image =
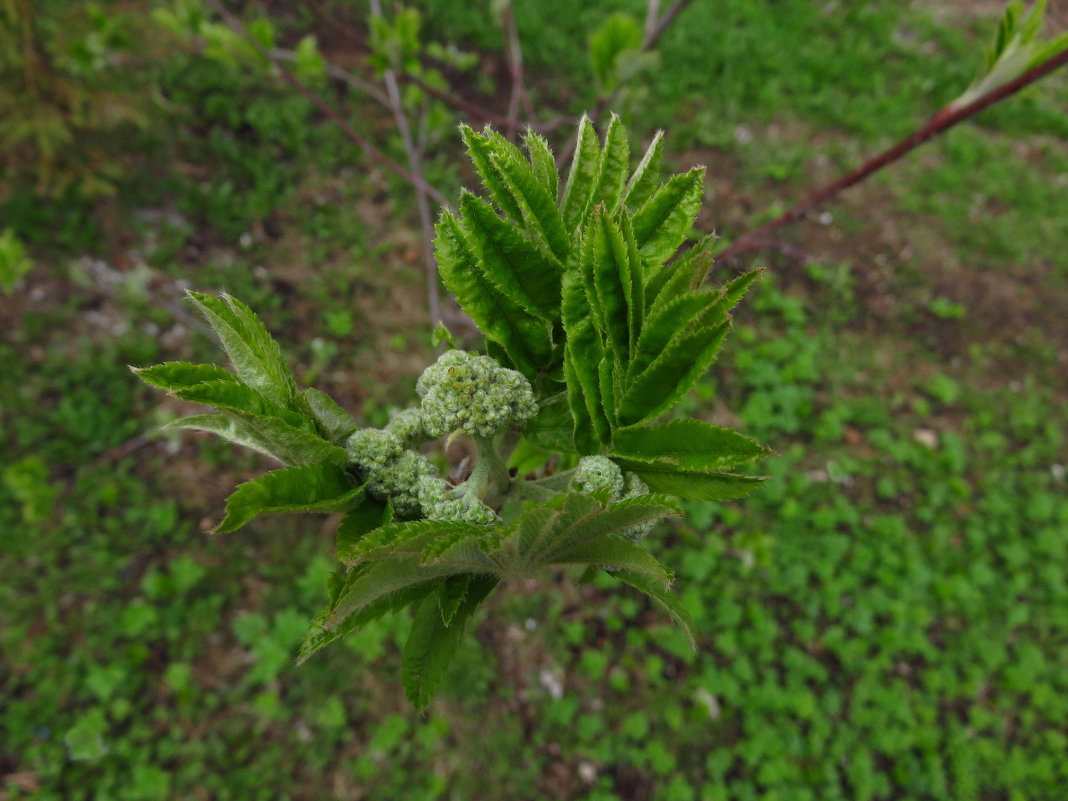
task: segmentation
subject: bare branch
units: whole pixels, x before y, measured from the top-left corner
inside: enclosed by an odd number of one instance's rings
[[[653,48],[678,15],[692,0],[676,0],[659,19],[651,29],[647,24],[645,38],[643,42],[643,50],[647,50]]]
[[[431,243],[434,237],[433,225],[427,195],[421,186],[416,186],[417,209],[423,236],[422,246],[424,261],[428,308],[431,325],[436,324],[440,319],[440,298],[439,294],[437,268],[431,248]],[[386,69],[383,75],[387,90],[388,100],[404,147],[407,154],[411,171],[424,183],[422,169],[422,154],[413,139],[407,115],[403,107],[396,75],[392,69]],[[382,13],[380,0],[370,0],[372,17],[381,17]]]
[[[379,88],[357,76],[330,63],[324,59],[323,63],[326,71],[329,76],[367,95],[383,106],[389,108],[389,98]],[[291,62],[296,60],[296,52],[280,48],[273,48],[269,54],[272,61],[284,61]]]
[[[989,107],[1003,100],[1068,63],[1068,49],[1065,49],[1001,86],[990,91],[964,106],[953,108],[952,104],[943,108],[920,128],[893,146],[867,161],[859,167],[817,190],[778,217],[750,232],[744,234],[720,252],[719,258],[724,259],[737,253],[762,247],[767,234],[797,221],[818,205],[865,179],[878,170],[899,159],[920,145]]]
[[[511,78],[511,91],[507,116],[506,134],[509,140],[514,140],[518,127],[518,119],[521,101],[529,122],[534,123],[534,114],[530,99],[524,82],[522,50],[513,6],[510,0],[502,8],[500,21]]]

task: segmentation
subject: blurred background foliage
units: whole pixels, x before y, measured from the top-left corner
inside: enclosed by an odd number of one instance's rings
[[[156,437],[154,429],[183,410],[140,389],[125,366],[169,359],[212,360],[215,348],[180,296],[183,287],[234,292],[262,313],[305,382],[318,384],[372,425],[405,400],[432,351],[419,262],[422,245],[411,188],[367,158],[251,45],[193,0],[0,0],[0,506],[0,799],[514,798],[769,801],[908,799],[1052,801],[1068,786],[1068,504],[1065,500],[1068,354],[1068,84],[1060,73],[954,130],[783,235],[780,250],[761,254],[770,274],[741,310],[724,357],[685,411],[745,431],[776,448],[768,489],[744,504],[692,504],[687,522],[652,535],[679,573],[701,636],[697,654],[636,596],[560,579],[498,595],[453,667],[458,687],[420,717],[406,706],[395,680],[405,623],[389,619],[297,670],[292,659],[331,559],[329,522],[282,519],[256,523],[233,539],[206,536],[228,487],[262,470],[258,458],[193,435]],[[811,3],[806,0],[694,0],[648,54],[633,48],[646,8],[639,2],[517,1],[510,7],[522,44],[527,90],[542,122],[596,106],[608,94],[644,142],[662,125],[671,168],[708,164],[707,208],[697,229],[733,237],[913,128],[970,85],[997,21],[998,5],[936,0]],[[333,69],[371,83],[389,67],[503,115],[511,90],[500,4],[436,0],[393,6],[373,31],[360,1],[230,2],[254,36],[398,162],[407,156],[391,115]],[[409,80],[401,84],[429,180],[448,197],[469,182],[453,125],[473,118]],[[1065,30],[1068,7],[1052,2],[1047,28]],[[724,274],[745,270],[756,257],[719,265]],[[558,152],[566,147],[566,124],[549,134]]]

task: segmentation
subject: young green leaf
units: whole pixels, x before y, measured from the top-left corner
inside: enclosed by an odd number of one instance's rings
[[[297,658],[297,665],[302,664],[316,652],[332,642],[357,631],[368,623],[389,613],[398,611],[422,600],[438,589],[441,579],[433,579],[419,583],[416,583],[379,597],[374,601],[345,616],[330,627],[324,625],[333,613],[333,608],[329,606],[316,617],[304,639]]]
[[[343,443],[357,430],[358,426],[351,416],[328,395],[316,389],[308,388],[303,390],[302,395],[307,407],[316,423],[319,431],[328,441],[339,445]]]
[[[560,294],[561,268],[520,234],[515,228],[500,218],[488,204],[469,193],[462,193],[460,203],[463,228],[474,248],[485,275],[499,292],[526,311],[551,322],[559,319],[561,298]]]
[[[227,380],[207,381],[175,390],[173,394],[180,399],[208,406],[212,406],[222,411],[228,411],[252,416],[279,419],[297,428],[314,431],[314,422],[309,418],[280,406],[249,386],[236,380],[232,376]]]
[[[167,390],[177,390],[212,381],[239,381],[235,376],[223,368],[209,364],[196,364],[177,361],[163,363],[144,368],[130,367],[131,371],[147,384]]]
[[[636,344],[635,352],[628,371],[628,377],[632,379],[650,366],[665,350],[672,341],[681,337],[687,332],[695,327],[695,321],[704,316],[708,310],[717,304],[722,297],[717,293],[711,291],[689,292],[653,309]]]
[[[456,534],[475,536],[484,532],[484,527],[461,522],[425,520],[392,522],[367,533],[338,555],[339,559],[346,564],[352,565],[370,559],[388,558],[399,553],[418,553],[437,540],[449,538]]]
[[[239,485],[227,500],[225,517],[215,529],[215,533],[227,533],[237,530],[259,515],[284,512],[325,512],[338,510],[356,501],[363,494],[363,489],[354,485],[352,479],[342,470],[327,465],[318,464],[290,467],[270,472]]]
[[[457,612],[467,595],[470,583],[473,577],[470,573],[446,578],[442,582],[436,598],[443,625],[447,627],[451,624]]]
[[[600,322],[611,352],[616,360],[625,367],[629,361],[630,345],[630,322],[628,304],[628,297],[631,293],[631,267],[622,234],[603,206],[597,206],[584,237],[593,244],[582,248],[583,272],[591,276],[596,300],[595,308],[600,309]],[[635,269],[641,269],[640,265],[635,265]]]
[[[234,443],[257,451],[271,457],[284,464],[307,464],[321,462],[343,465],[347,460],[346,452],[315,435],[271,418],[245,418],[224,414],[204,414],[184,417],[164,425],[161,430],[187,429],[209,432]]]
[[[347,511],[338,526],[336,534],[336,554],[339,561],[344,561],[344,555],[352,550],[363,537],[381,526],[386,526],[392,521],[393,511],[390,505],[364,496],[357,505]]]
[[[460,125],[461,137],[468,149],[468,154],[492,200],[504,214],[518,224],[522,224],[523,218],[519,205],[513,196],[499,168],[493,161],[493,155],[500,143],[491,139],[492,130],[482,134],[478,133],[466,125]]]
[[[641,207],[652,194],[659,184],[659,177],[662,159],[664,138],[662,130],[658,130],[638,165],[629,180],[624,190],[622,202],[623,206],[633,211]]]
[[[190,297],[216,333],[229,357],[239,378],[245,383],[279,405],[287,407],[297,393],[296,383],[282,355],[280,348],[259,319],[245,304],[229,295],[224,295],[220,298],[201,293],[189,292]]]
[[[584,114],[579,124],[577,135],[577,143],[568,178],[560,204],[561,212],[567,232],[573,232],[579,227],[593,189],[600,162],[600,145],[589,117]]]
[[[722,472],[686,470],[667,465],[633,462],[619,459],[620,466],[635,473],[654,491],[675,495],[688,500],[722,501],[743,498],[753,493],[766,481],[768,477],[741,475]]]
[[[618,416],[620,426],[636,425],[655,418],[675,405],[697,382],[714,360],[730,328],[729,321],[719,325],[700,329],[676,338],[665,349],[647,368],[631,380],[621,402]]]
[[[658,266],[668,259],[684,241],[700,210],[703,198],[704,167],[697,167],[684,174],[673,176],[636,212],[634,219],[634,231],[642,257],[649,265]]]
[[[647,309],[651,314],[657,308],[683,294],[698,290],[711,269],[713,262],[712,246],[717,238],[714,234],[703,238],[687,251],[672,261],[665,264],[650,277],[645,287],[645,301]]]
[[[667,497],[646,495],[631,499],[615,502],[607,506],[598,508],[589,515],[563,526],[556,526],[549,537],[543,538],[537,553],[533,554],[537,559],[550,562],[586,544],[644,523],[659,521],[670,516],[681,516],[681,509]]]
[[[610,212],[614,212],[620,205],[626,179],[629,169],[629,144],[626,131],[618,115],[612,114],[607,132],[595,182],[589,201],[590,210],[603,203]]]
[[[442,279],[464,310],[487,336],[498,343],[506,352],[512,365],[529,378],[537,374],[537,368],[550,362],[552,349],[549,331],[545,323],[502,294],[486,276],[479,260],[455,217],[445,210],[436,226],[435,253]]]
[[[353,578],[343,587],[335,604],[322,622],[324,628],[332,630],[337,628],[351,615],[373,604],[380,599],[408,589],[425,582],[472,571],[450,564],[421,565],[418,556],[406,555],[367,564],[366,569],[354,571]]]
[[[535,446],[548,451],[576,452],[574,436],[575,420],[570,408],[566,392],[561,392],[539,401],[539,411],[537,416],[527,422],[523,438]]]
[[[613,434],[613,454],[636,462],[651,462],[670,465],[685,469],[702,470],[732,468],[771,454],[769,449],[734,431],[694,419],[680,419],[665,423],[618,429]]]
[[[402,666],[402,680],[407,698],[419,710],[427,707],[443,677],[470,618],[477,607],[497,585],[499,579],[488,576],[475,576],[470,579],[466,594],[455,613],[449,626],[445,624],[438,604],[426,601],[421,604],[416,614],[404,651]]]
[[[513,149],[493,154],[492,159],[520,209],[524,226],[529,237],[560,263],[566,260],[570,249],[570,242],[554,198],[538,178],[530,164]]]
[[[557,200],[559,185],[559,178],[554,159],[548,144],[544,137],[528,129],[522,139],[528,153],[534,174],[553,200]]]
[[[615,536],[608,536],[581,545],[549,560],[552,564],[590,564],[620,570],[625,570],[646,576],[666,589],[672,579],[672,573],[642,547],[625,539]]]
[[[640,591],[649,597],[677,623],[681,626],[686,635],[691,648],[696,651],[697,646],[694,634],[692,618],[679,599],[670,589],[663,587],[657,580],[652,580],[646,574],[625,570],[617,570],[608,574]]]

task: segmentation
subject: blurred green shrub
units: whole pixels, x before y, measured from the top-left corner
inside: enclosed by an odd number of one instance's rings
[[[11,189],[29,186],[37,196],[55,197],[71,191],[86,198],[115,193],[115,182],[129,166],[129,143],[115,136],[119,132],[145,130],[157,104],[151,85],[151,71],[142,64],[156,44],[146,17],[129,4],[109,1],[79,4],[48,0],[6,0],[0,3],[0,184]]]

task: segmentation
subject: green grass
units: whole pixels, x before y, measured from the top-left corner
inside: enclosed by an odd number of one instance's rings
[[[720,363],[686,411],[734,425],[773,447],[768,488],[746,503],[690,505],[686,523],[651,534],[663,560],[679,566],[679,586],[699,628],[699,652],[635,595],[605,577],[589,587],[562,580],[497,596],[457,654],[448,691],[424,718],[409,710],[396,681],[407,620],[387,618],[298,668],[291,661],[305,621],[321,604],[332,554],[329,520],[285,518],[252,524],[237,537],[208,537],[227,488],[262,469],[258,458],[191,435],[136,439],[181,410],[138,387],[125,366],[168,358],[213,359],[215,348],[181,307],[179,284],[232,290],[262,312],[301,375],[334,392],[373,423],[404,400],[428,347],[419,321],[391,318],[422,311],[416,232],[405,225],[410,193],[367,171],[350,145],[289,94],[187,56],[168,55],[158,75],[180,113],[153,145],[169,157],[154,188],[137,177],[108,205],[8,197],[4,213],[39,263],[0,315],[0,711],[0,798],[51,800],[529,798],[692,801],[1052,801],[1066,785],[1068,565],[1063,358],[1054,336],[1065,297],[1064,78],[1054,80],[915,154],[833,209],[840,241],[801,227],[788,236],[829,255],[807,267],[779,261],[745,303]],[[806,187],[818,154],[843,167],[920,120],[970,79],[976,54],[970,30],[991,27],[900,3],[845,4],[829,19],[819,3],[694,3],[665,38],[662,68],[651,75],[641,126],[667,125],[669,157],[719,159],[714,208],[736,227]],[[587,67],[581,44],[608,4],[590,4],[571,15],[557,3],[517,6],[534,93],[581,107]],[[439,0],[424,3],[434,35],[490,50],[500,43],[487,17]],[[1033,302],[1011,308],[1012,330],[992,327],[972,289],[979,278],[1027,286]],[[747,124],[759,139],[741,146],[733,132]],[[87,266],[82,255],[107,261],[110,272]],[[899,256],[875,230],[910,248]],[[347,100],[360,124],[369,112]]]

